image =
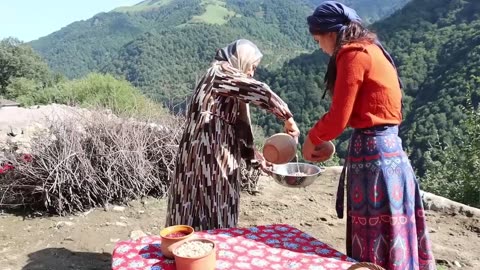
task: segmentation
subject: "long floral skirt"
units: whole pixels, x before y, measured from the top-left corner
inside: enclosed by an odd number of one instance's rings
[[[343,199],[344,181],[347,180],[347,255],[359,261],[375,263],[389,270],[429,269],[436,269],[425,220],[423,204],[421,199],[419,185],[407,156],[403,150],[401,140],[398,136],[398,126],[380,126],[367,129],[355,130],[351,138],[348,157],[340,182],[337,197],[337,212],[339,217],[343,217]]]

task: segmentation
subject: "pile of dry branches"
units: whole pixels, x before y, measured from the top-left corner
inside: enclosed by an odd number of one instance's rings
[[[32,159],[28,162],[14,157],[15,146],[11,148],[9,161],[16,169],[0,176],[0,207],[28,207],[62,215],[105,205],[109,203],[122,203],[145,196],[163,197],[167,191],[173,173],[179,140],[182,134],[184,120],[177,117],[169,116],[154,124],[117,118],[111,115],[97,113],[87,118],[81,116],[49,122],[47,133],[36,137],[30,142]],[[243,170],[242,188],[254,193],[259,173]]]
[[[59,121],[52,121],[48,128],[48,133],[35,138],[31,143],[31,153],[33,157],[31,162],[14,162],[15,170],[4,175],[0,181],[0,205],[7,206],[26,205],[35,208],[43,208],[55,213],[62,214],[80,211],[114,202],[121,203],[147,195],[163,196],[167,189],[173,171],[178,141],[181,135],[183,121],[171,118],[164,118],[161,126],[121,119],[99,113],[88,119],[77,117]]]

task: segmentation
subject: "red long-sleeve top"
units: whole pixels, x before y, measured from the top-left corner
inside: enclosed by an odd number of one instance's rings
[[[315,125],[310,131],[308,135],[313,144],[317,145],[324,141],[332,140],[339,136],[347,126],[354,128],[366,128],[384,124],[400,124],[402,120],[401,101],[402,94],[399,84],[396,70],[383,54],[380,48],[376,44],[362,43],[352,43],[341,48],[337,55],[336,61],[337,67],[337,75],[334,87],[332,102],[329,110]]]

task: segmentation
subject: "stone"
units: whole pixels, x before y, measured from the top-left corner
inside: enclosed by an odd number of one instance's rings
[[[449,261],[445,259],[439,259],[441,258],[437,259],[436,258],[436,263],[440,265],[451,266],[452,266],[452,263]]]
[[[134,230],[130,232],[130,237],[131,239],[136,240],[143,237],[147,236],[147,234],[146,234],[141,230]]]
[[[57,229],[65,226],[69,226],[70,227],[74,225],[74,223],[69,221],[59,221],[61,222],[57,222],[55,226]]]
[[[121,212],[125,211],[125,207],[121,206],[115,206],[111,209],[116,212]]]

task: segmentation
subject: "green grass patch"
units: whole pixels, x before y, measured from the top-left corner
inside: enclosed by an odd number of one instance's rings
[[[118,79],[108,74],[91,73],[85,77],[78,79],[67,81],[63,81],[49,87],[45,87],[40,83],[34,80],[23,78],[15,78],[7,88],[7,98],[15,100],[24,106],[40,105],[44,105],[53,103],[90,108],[106,108],[118,115],[141,116],[152,116],[165,115],[167,111],[160,105],[147,98],[136,88],[127,81],[123,79]]]
[[[200,23],[213,24],[222,25],[228,22],[229,18],[235,16],[235,12],[228,10],[225,6],[225,2],[218,0],[203,0],[202,3],[206,10],[205,13],[198,16],[194,16],[190,21],[190,23]]]

